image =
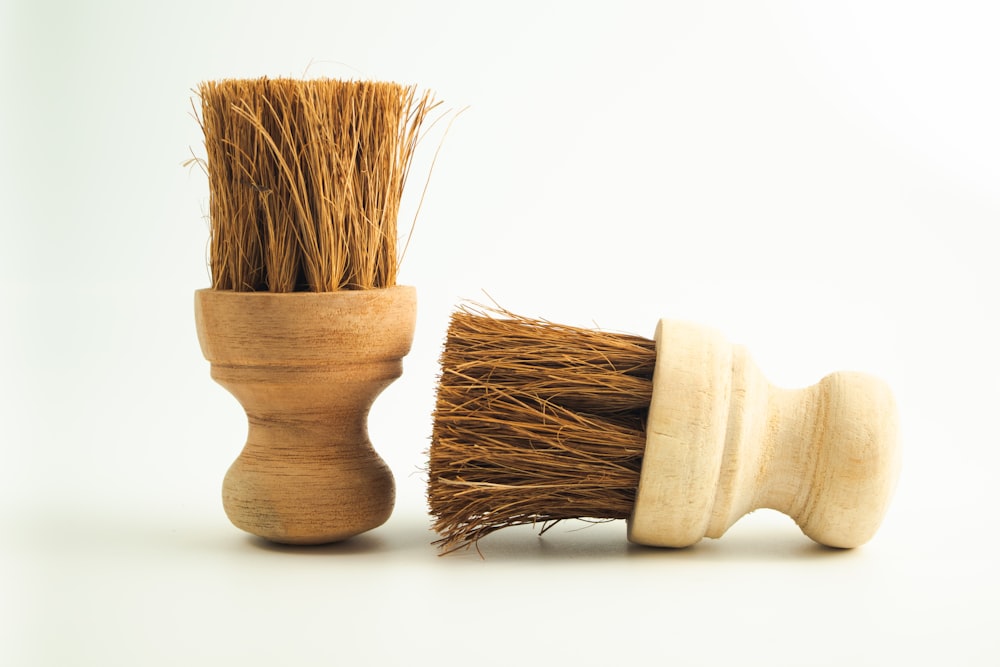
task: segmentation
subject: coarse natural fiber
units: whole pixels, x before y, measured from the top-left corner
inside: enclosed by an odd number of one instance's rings
[[[397,272],[397,219],[400,201],[422,124],[436,105],[428,92],[418,96],[415,87],[386,82],[257,78],[208,81],[199,87],[210,191],[211,242],[209,259],[213,288],[221,290],[285,292],[383,288],[395,285]]]
[[[652,376],[656,355],[654,341],[636,336],[561,325],[494,310],[463,306],[452,315],[442,356],[429,461],[428,500],[440,548],[445,552],[468,546],[496,530],[512,525],[541,523],[543,532],[553,522],[573,518],[601,520],[627,518],[635,501],[645,441],[645,422],[652,391]]]

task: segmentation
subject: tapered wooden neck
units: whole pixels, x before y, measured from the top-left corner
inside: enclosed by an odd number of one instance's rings
[[[704,537],[720,537],[737,519],[757,508],[772,508],[790,515],[808,537],[827,546],[850,548],[866,543],[880,526],[898,477],[897,414],[891,392],[881,380],[859,373],[834,373],[807,389],[793,390],[771,387],[742,347],[730,345],[717,332],[686,323],[661,320],[656,332],[657,354],[653,393],[647,425],[647,439],[636,502],[629,524],[629,540],[643,545],[681,547],[692,545]]]

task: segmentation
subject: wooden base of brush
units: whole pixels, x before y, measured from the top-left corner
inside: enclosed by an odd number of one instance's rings
[[[898,476],[897,413],[891,393],[883,381],[858,373],[833,373],[806,390],[787,390],[770,386],[742,347],[731,345],[714,331],[685,323],[661,320],[656,331],[657,355],[644,456],[634,510],[629,520],[628,537],[632,542],[653,546],[686,547],[705,537],[720,537],[738,518],[758,508],[772,508],[790,515],[808,537],[827,546],[849,548],[868,542],[881,523]]]
[[[343,540],[383,524],[391,513],[395,498],[394,477],[368,441],[367,420],[369,409],[380,392],[402,374],[402,359],[410,349],[416,317],[416,294],[414,288],[399,286],[393,288],[319,293],[230,292],[207,289],[196,292],[195,307],[198,336],[205,357],[211,362],[211,376],[238,400],[246,412],[249,425],[246,445],[227,473],[223,486],[223,506],[234,526],[277,543],[318,544]]]

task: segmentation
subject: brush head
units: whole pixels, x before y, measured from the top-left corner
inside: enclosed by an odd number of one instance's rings
[[[278,292],[384,288],[395,285],[397,269],[397,219],[403,188],[422,124],[435,105],[427,92],[419,96],[415,88],[389,82],[258,78],[202,82],[199,91],[202,104],[200,121],[204,134],[210,191],[210,264],[213,289]]]
[[[428,500],[443,551],[469,546],[490,533],[507,526],[555,522],[566,519],[628,519],[634,505],[645,441],[645,423],[651,396],[656,353],[654,341],[637,336],[566,326],[515,315],[506,311],[463,306],[452,315],[442,358],[429,461]]]

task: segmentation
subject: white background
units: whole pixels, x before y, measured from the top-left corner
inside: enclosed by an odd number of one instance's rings
[[[6,665],[331,664],[572,664],[997,665],[996,481],[998,392],[996,227],[1000,216],[1000,12],[993,2],[363,2],[7,2],[0,11],[3,74],[0,275],[2,461],[0,465],[0,662]],[[869,371],[891,382],[902,411],[904,468],[895,500],[876,539],[851,553],[817,549],[784,516],[758,511],[723,536],[678,553],[629,547],[623,523],[559,527],[542,537],[516,528],[483,541],[482,550],[440,559],[432,547],[421,470],[429,440],[437,359],[449,312],[463,299],[486,300],[484,291],[513,312],[649,335],[660,316],[697,320],[746,345],[774,383],[802,387],[839,368]],[[245,419],[236,401],[212,381],[193,332],[192,293],[206,284],[207,179],[180,164],[202,150],[191,93],[202,79],[263,75],[390,79],[433,90],[458,116],[443,144],[399,280],[420,290],[419,326],[403,377],[379,398],[371,416],[371,438],[398,478],[398,508],[386,526],[342,545],[305,550],[268,546],[231,527],[222,511],[218,488],[245,435]],[[429,132],[413,171],[401,227],[408,228],[434,151],[444,136],[442,123]]]

